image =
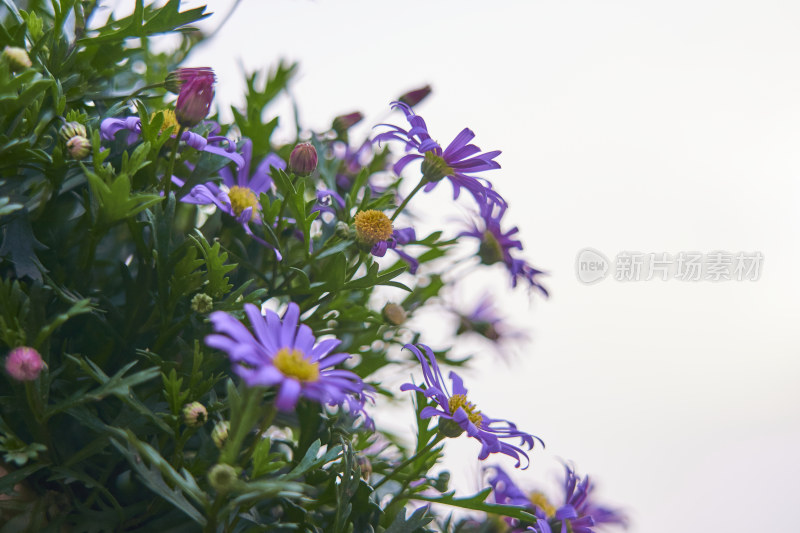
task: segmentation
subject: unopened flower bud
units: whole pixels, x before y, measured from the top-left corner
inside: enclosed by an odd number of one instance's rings
[[[207,78],[213,84],[216,78],[212,69],[208,67],[199,67],[197,68],[179,68],[169,73],[165,79],[164,86],[168,91],[178,95],[185,82],[198,78]]]
[[[38,377],[45,365],[39,353],[35,349],[28,347],[17,347],[10,351],[5,362],[5,369],[12,378],[18,381],[33,381]]]
[[[226,464],[215,464],[208,473],[208,479],[211,486],[218,492],[227,492],[233,488],[238,480],[238,476],[236,470],[233,466]]]
[[[434,488],[440,492],[445,493],[448,489],[449,483],[451,475],[448,471],[443,471],[439,473],[439,474],[434,484]]]
[[[342,221],[337,221],[335,228],[335,233],[339,238],[344,239],[348,239],[352,237],[350,227],[348,224]]]
[[[204,293],[198,293],[192,298],[191,303],[191,309],[194,311],[202,314],[207,313],[212,310],[213,306],[213,299],[208,295]]]
[[[372,466],[370,461],[368,457],[361,455],[356,455],[356,461],[360,470],[360,477],[366,481],[369,481],[372,471]]]
[[[24,48],[5,46],[2,53],[2,58],[8,63],[9,67],[12,72],[18,72],[31,67],[32,63],[27,52]]]
[[[59,134],[64,141],[67,142],[74,137],[77,136],[87,137],[87,132],[85,126],[79,122],[73,121],[65,123],[60,129]]]
[[[83,159],[91,152],[91,143],[85,136],[77,135],[68,140],[66,144],[67,151],[71,157],[78,160]]]
[[[216,447],[221,449],[224,445],[227,439],[230,426],[229,421],[223,421],[217,423],[212,431],[211,437]]]
[[[382,313],[385,320],[394,325],[401,325],[407,320],[407,314],[403,307],[394,303],[387,303],[384,307]]]
[[[214,77],[212,72],[211,75],[205,74],[192,77],[185,80],[181,86],[179,95],[176,104],[175,114],[179,124],[184,127],[192,127],[196,125],[208,115],[214,95]]]
[[[204,405],[196,401],[191,403],[184,405],[182,413],[185,424],[190,427],[202,427],[208,419],[208,414]]]
[[[316,150],[312,144],[308,143],[298,143],[291,152],[289,164],[292,171],[296,174],[302,176],[310,175],[316,169],[318,162],[318,156]]]
[[[345,115],[337,116],[333,121],[333,130],[339,133],[347,131],[351,127],[361,121],[364,117],[362,113],[356,111]]]
[[[430,94],[432,90],[429,84],[425,86],[408,92],[400,96],[399,100],[404,103],[412,107],[416,105],[424,99]]]

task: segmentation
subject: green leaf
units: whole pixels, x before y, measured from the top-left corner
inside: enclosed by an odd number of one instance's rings
[[[407,520],[405,508],[401,508],[390,526],[386,529],[384,533],[413,533],[429,523],[433,520],[434,516],[428,513],[430,507],[421,507],[415,511]]]
[[[536,517],[519,506],[503,505],[490,503],[486,503],[485,500],[492,491],[492,487],[487,487],[478,493],[470,497],[456,498],[454,496],[455,491],[451,491],[439,496],[431,496],[420,494],[415,494],[414,499],[457,507],[470,510],[479,511],[506,516],[518,519],[522,521],[532,523],[536,521]]]
[[[203,256],[205,261],[207,282],[206,291],[213,299],[219,299],[227,293],[233,286],[228,281],[227,273],[236,268],[237,264],[225,264],[229,253],[221,251],[221,246],[219,242],[215,242],[213,246],[209,245],[202,233],[196,230],[195,235],[190,236],[194,241],[200,250]]]

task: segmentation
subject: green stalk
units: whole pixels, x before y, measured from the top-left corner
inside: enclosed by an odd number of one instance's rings
[[[390,220],[394,221],[407,205],[409,202],[422,187],[428,183],[428,182],[424,177],[419,183],[412,191],[403,201],[398,207],[395,211]]]
[[[172,183],[171,179],[174,169],[179,145],[182,134],[185,130],[184,126],[180,126],[177,133],[173,149],[167,170],[163,180],[165,198],[168,198],[170,193]]]

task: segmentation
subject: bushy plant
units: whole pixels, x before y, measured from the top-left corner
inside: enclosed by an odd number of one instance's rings
[[[475,438],[481,445],[479,459],[504,457],[523,469],[538,438],[504,420],[491,418],[473,404],[459,375],[440,370],[466,365],[445,347],[434,353],[408,321],[423,308],[436,305],[442,290],[457,281],[448,276],[457,242],[473,243],[473,267],[496,264],[507,270],[510,282],[545,295],[540,272],[519,256],[522,246],[503,220],[507,205],[483,174],[498,168],[497,151],[481,152],[467,128],[445,147],[435,142],[413,107],[430,92],[428,87],[407,93],[394,104],[402,125],[382,125],[364,144],[350,144],[347,131],[363,118],[359,112],[337,117],[327,132],[308,132],[284,145],[272,140],[279,117],[269,117],[267,106],[288,86],[297,66],[281,63],[268,72],[248,76],[244,107],[232,107],[233,123],[223,125],[211,110],[216,77],[209,68],[178,68],[188,53],[204,36],[187,25],[206,17],[203,7],[180,12],[179,0],[147,5],[137,0],[132,15],[100,22],[97,1],[31,1],[23,11],[9,0],[0,9],[0,178],[0,348],[6,356],[0,407],[0,511],[1,531],[309,531],[346,532],[487,531],[515,529],[590,531],[593,524],[624,523],[622,515],[590,502],[591,484],[568,467],[563,501],[527,497],[500,467],[493,471],[485,490],[465,498],[448,490],[448,472],[432,474],[447,438]],[[459,234],[420,234],[409,214],[415,196],[439,186],[453,188],[455,200],[476,209],[476,220]],[[496,344],[512,336],[487,299],[472,312],[458,311],[454,335],[479,335]],[[417,432],[415,440],[395,437],[372,420],[378,409],[395,398],[416,410]],[[172,32],[181,40],[171,53],[152,52],[151,37]],[[379,380],[399,371],[416,376],[413,384]],[[378,307],[376,294],[389,286],[395,299]],[[390,145],[406,149],[397,159]],[[451,515],[450,507],[472,512]]]

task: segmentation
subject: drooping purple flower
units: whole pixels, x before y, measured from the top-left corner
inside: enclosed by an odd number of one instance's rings
[[[518,228],[514,227],[504,233],[501,226],[502,218],[508,206],[486,204],[480,205],[480,215],[473,223],[471,228],[467,231],[462,231],[458,236],[474,237],[480,241],[478,254],[483,264],[490,265],[500,262],[504,263],[511,277],[512,286],[516,287],[520,279],[528,281],[529,285],[537,289],[546,297],[550,294],[536,277],[545,273],[527,264],[525,260],[513,257],[511,251],[515,249],[522,250],[522,243],[517,238]]]
[[[190,131],[184,131],[181,136],[181,140],[194,149],[225,157],[232,161],[240,168],[243,164],[242,156],[235,152],[236,144],[226,137],[214,134],[219,131],[219,126],[213,122],[214,127],[209,134],[208,138]],[[136,116],[121,118],[107,118],[100,123],[101,139],[113,141],[117,133],[124,130],[129,132],[126,141],[129,146],[139,140],[141,133],[141,119]],[[222,142],[226,143],[226,148],[216,146]]]
[[[345,205],[345,202],[341,195],[334,190],[319,188],[316,192],[316,196],[317,200],[316,204],[312,207],[311,212],[335,213],[336,209],[333,207],[334,203],[340,209],[344,209]]]
[[[424,189],[428,193],[444,178],[450,179],[454,192],[454,199],[458,198],[462,187],[471,193],[479,205],[490,204],[506,205],[505,200],[494,190],[488,180],[470,175],[478,172],[501,168],[494,159],[502,152],[496,151],[480,153],[481,149],[469,142],[476,136],[469,128],[464,128],[443,151],[440,145],[431,138],[423,118],[415,114],[409,106],[401,102],[393,102],[392,107],[403,111],[411,127],[408,131],[395,125],[385,124],[390,130],[376,136],[372,142],[396,140],[404,143],[406,152],[414,152],[401,157],[392,168],[398,176],[408,164],[417,159],[422,159],[422,170],[423,178],[427,183]]]
[[[275,154],[269,154],[260,162],[251,176],[250,172],[252,157],[252,140],[246,139],[241,143],[242,153],[242,163],[235,177],[228,167],[221,169],[222,187],[213,182],[194,186],[187,195],[181,198],[181,202],[199,205],[214,205],[223,212],[235,218],[243,227],[245,232],[261,244],[274,250],[277,258],[281,260],[281,255],[275,247],[254,234],[250,226],[250,221],[261,225],[259,195],[271,189],[273,182],[269,172],[272,167],[284,170],[287,164]],[[183,186],[184,182],[176,177],[172,180],[179,186]]]
[[[407,382],[400,387],[404,391],[412,390],[420,392],[435,402],[436,406],[427,406],[420,412],[423,419],[439,416],[439,432],[448,437],[454,437],[464,432],[479,441],[482,447],[478,457],[481,461],[493,453],[501,453],[509,456],[517,461],[515,466],[519,468],[524,457],[526,464],[523,468],[527,468],[530,461],[526,452],[520,447],[504,442],[505,439],[520,439],[521,445],[530,450],[534,448],[534,439],[544,445],[539,438],[517,429],[516,425],[506,420],[491,418],[479,411],[474,404],[467,399],[467,391],[461,378],[454,372],[449,373],[454,393],[449,392],[432,350],[424,344],[419,344],[425,354],[416,346],[406,343],[405,348],[413,352],[422,365],[425,388]]]
[[[320,403],[341,406],[346,403],[351,410],[363,406],[364,382],[351,371],[333,368],[352,356],[346,353],[330,353],[342,342],[337,339],[326,339],[318,342],[310,328],[298,322],[300,313],[298,305],[291,302],[283,318],[268,310],[265,317],[254,304],[245,304],[244,309],[253,330],[254,335],[238,320],[227,312],[217,311],[209,316],[216,332],[204,338],[207,345],[225,352],[229,355],[235,373],[241,377],[248,386],[279,387],[275,403],[278,410],[289,411],[294,409],[301,397]]]
[[[376,257],[384,257],[387,250],[391,249],[409,264],[409,273],[416,273],[419,263],[414,257],[397,248],[397,244],[404,245],[416,240],[415,232],[413,228],[394,229],[391,220],[383,212],[373,209],[355,213],[354,224],[358,241],[365,245],[370,247],[370,254]]]

